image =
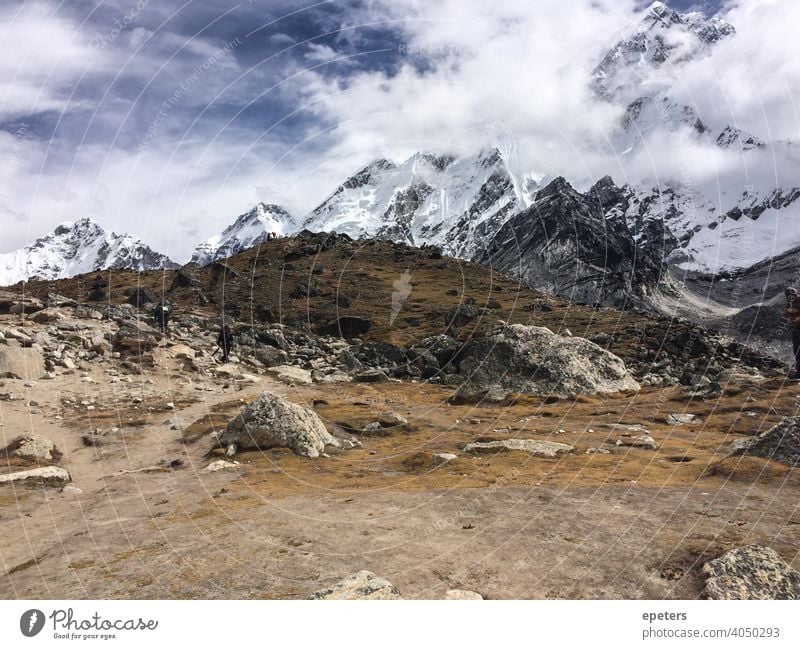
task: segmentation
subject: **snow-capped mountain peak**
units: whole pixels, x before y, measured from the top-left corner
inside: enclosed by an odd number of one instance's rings
[[[216,260],[229,257],[245,249],[266,241],[269,234],[273,233],[282,236],[294,231],[295,225],[293,218],[286,210],[277,205],[260,202],[247,212],[241,215],[229,226],[219,234],[214,236],[199,244],[194,253],[191,261],[200,265],[206,265]]]
[[[675,68],[688,61],[704,54],[717,42],[735,33],[734,26],[716,17],[708,18],[699,12],[680,14],[661,2],[655,2],[642,13],[637,23],[627,29],[625,34],[603,58],[594,70],[592,85],[595,94],[606,99],[617,99],[628,103],[641,95],[641,87],[645,85],[653,88],[651,95],[668,87],[673,80]]]
[[[424,242],[442,246],[450,255],[469,257],[480,244],[478,240],[497,227],[514,211],[522,205],[502,155],[495,147],[489,147],[475,153],[461,156],[448,153],[418,152],[399,164],[382,159],[371,163],[349,178],[305,218],[302,226],[314,230],[334,230],[354,237],[375,236],[417,244]]]
[[[168,257],[154,251],[140,240],[130,235],[119,235],[105,230],[98,224],[87,217],[73,222],[66,222],[59,225],[50,233],[41,237],[22,249],[0,255],[0,285],[8,285],[35,277],[49,280],[65,278],[84,273],[109,269],[127,269],[139,271],[178,267]]]

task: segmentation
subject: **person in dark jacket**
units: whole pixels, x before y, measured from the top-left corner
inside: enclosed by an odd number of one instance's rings
[[[233,333],[228,325],[223,325],[219,333],[217,340],[217,344],[222,352],[222,362],[227,364],[233,344]]]
[[[155,307],[153,315],[156,328],[166,335],[169,335],[169,321],[171,317],[171,313],[172,309],[170,304],[167,302],[161,302]]]
[[[793,287],[787,287],[784,292],[786,299],[785,307],[781,314],[781,317],[789,320],[791,327],[791,334],[793,350],[794,364],[794,371],[790,374],[789,378],[797,379],[800,378],[800,301],[798,298],[798,291]]]

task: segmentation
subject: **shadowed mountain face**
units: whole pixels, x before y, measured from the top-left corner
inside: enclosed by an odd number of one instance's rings
[[[637,246],[624,220],[620,218],[606,218],[596,193],[579,194],[562,178],[558,178],[536,194],[533,205],[510,219],[498,232],[488,247],[478,256],[478,260],[497,270],[516,276],[537,289],[545,290],[567,300],[608,306],[629,307],[642,303],[648,289],[658,283],[662,272],[661,259]],[[602,199],[609,199],[611,188],[607,187]]]

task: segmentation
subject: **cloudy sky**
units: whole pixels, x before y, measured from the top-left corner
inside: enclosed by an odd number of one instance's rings
[[[185,261],[196,242],[217,232],[258,201],[279,203],[301,217],[360,166],[379,156],[400,159],[418,150],[469,151],[482,145],[511,139],[564,167],[565,175],[582,173],[569,167],[573,141],[602,135],[619,114],[592,106],[586,86],[591,69],[648,2],[634,0],[338,0],[318,2],[306,0],[138,0],[7,2],[0,9],[0,35],[4,53],[0,66],[0,253],[19,248],[59,223],[87,216],[116,231],[133,233],[174,258]],[[672,0],[673,8],[720,12],[737,27],[737,42],[687,77],[683,91],[704,113],[725,111],[766,139],[794,137],[798,121],[791,93],[800,79],[793,31],[800,16],[795,0],[727,0],[699,2]],[[587,174],[614,161],[581,161]],[[717,81],[709,88],[708,69]]]

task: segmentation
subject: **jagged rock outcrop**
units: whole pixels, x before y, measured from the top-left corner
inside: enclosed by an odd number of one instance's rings
[[[640,303],[648,290],[659,282],[662,271],[661,260],[650,256],[639,248],[622,220],[612,221],[606,219],[597,199],[590,194],[580,194],[563,178],[557,178],[536,194],[533,205],[510,219],[476,260],[498,270],[518,277],[535,288],[547,291],[569,300],[609,306],[628,307]]]
[[[735,441],[731,448],[731,456],[748,455],[755,456],[775,461],[793,467],[800,466],[800,417],[786,417],[780,423],[750,439]]]
[[[338,442],[327,430],[323,422],[312,410],[293,403],[273,393],[265,391],[229,423],[218,439],[219,444],[226,449],[229,456],[241,450],[263,450],[275,447],[284,447],[292,449],[296,454],[307,457],[317,457],[323,453],[326,445],[338,446]]]
[[[460,372],[465,386],[480,388],[497,385],[504,389],[522,393],[542,395],[561,395],[607,393],[639,389],[639,386],[621,359],[586,339],[560,336],[546,328],[516,324],[496,330],[485,337],[468,342],[460,353]]]
[[[706,598],[718,600],[793,600],[800,599],[800,572],[793,569],[771,548],[759,545],[749,545],[728,552],[704,565],[702,571],[707,580],[704,592]]]

